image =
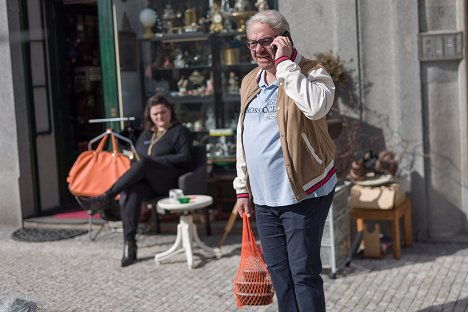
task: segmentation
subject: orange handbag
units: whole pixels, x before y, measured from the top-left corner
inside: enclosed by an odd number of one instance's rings
[[[82,196],[91,197],[99,195],[108,190],[119,178],[123,174],[130,168],[130,159],[119,152],[116,138],[113,132],[109,130],[101,140],[96,150],[89,150],[80,154],[71,169],[67,178],[69,185],[69,189],[72,194],[76,196]],[[113,152],[103,151],[104,146],[107,141],[109,136],[111,137]]]

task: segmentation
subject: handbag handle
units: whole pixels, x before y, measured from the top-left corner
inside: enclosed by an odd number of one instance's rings
[[[95,152],[98,153],[102,152],[109,136],[111,136],[112,147],[113,155],[115,156],[119,154],[119,150],[116,138],[112,131],[109,128],[108,130],[107,128],[106,133],[101,140]]]
[[[95,151],[97,153],[103,152],[102,151],[106,142],[108,138],[108,132],[101,140],[98,146]]]
[[[246,214],[245,212],[243,215],[243,228],[245,232],[247,240],[251,241],[252,237],[252,231],[250,225],[249,219]]]
[[[115,156],[119,155],[119,151],[117,141],[115,136],[111,131],[110,133],[112,142],[113,154]]]
[[[118,146],[117,140],[120,139],[128,143],[133,154],[136,159],[136,160],[140,160],[140,158],[134,146],[132,141],[127,138],[113,132],[112,129],[106,129],[106,131],[97,137],[91,140],[88,144],[88,150],[92,150],[92,144],[94,144],[97,140],[101,139],[99,144],[98,147],[93,151],[97,154],[101,152],[102,152],[107,141],[109,135],[111,135],[112,136],[113,154],[117,156],[120,154]]]
[[[260,253],[256,244],[256,241],[252,230],[250,225],[249,218],[244,212],[243,217],[243,227],[242,244],[242,248],[241,253],[245,252],[249,249],[253,249],[253,253],[260,256]]]

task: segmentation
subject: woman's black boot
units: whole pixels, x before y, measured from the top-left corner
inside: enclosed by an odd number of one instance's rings
[[[128,266],[136,262],[137,256],[137,246],[135,241],[125,241],[124,244],[124,249],[123,256],[121,262],[121,266],[124,267]]]
[[[77,198],[80,205],[86,210],[90,211],[94,213],[99,212],[107,208],[111,207],[114,200],[112,195],[107,191],[102,194],[94,197],[84,197],[78,196]]]

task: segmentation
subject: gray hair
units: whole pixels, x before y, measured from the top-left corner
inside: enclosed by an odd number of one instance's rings
[[[274,29],[278,31],[279,35],[287,31],[289,32],[289,24],[285,17],[279,12],[275,10],[265,10],[257,13],[250,18],[246,21],[247,33],[252,23],[263,23],[268,25]]]

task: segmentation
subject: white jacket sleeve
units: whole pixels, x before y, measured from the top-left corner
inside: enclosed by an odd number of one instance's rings
[[[240,114],[237,130],[237,137],[236,160],[236,166],[237,176],[232,183],[237,195],[238,194],[248,193],[247,184],[247,168],[246,161],[244,157],[242,143],[242,135],[241,130],[242,114]]]
[[[279,83],[283,85],[286,93],[296,104],[299,109],[304,113],[306,117],[313,120],[317,120],[323,118],[330,110],[333,104],[335,91],[335,86],[331,77],[327,71],[321,66],[315,68],[309,73],[307,77],[302,74],[301,69],[298,64],[290,60],[285,60],[278,64],[276,75]]]

